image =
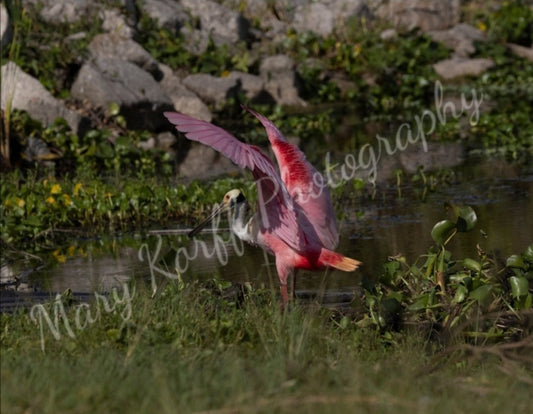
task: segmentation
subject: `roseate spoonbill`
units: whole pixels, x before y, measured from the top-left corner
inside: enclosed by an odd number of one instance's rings
[[[212,124],[180,113],[168,112],[163,113],[171,123],[190,140],[197,141],[213,148],[229,158],[238,165],[251,171],[256,182],[258,194],[258,204],[256,212],[249,220],[250,206],[241,190],[234,189],[226,193],[218,209],[189,233],[190,238],[218,214],[224,211],[230,211],[231,230],[243,241],[260,247],[275,256],[276,268],[281,284],[281,291],[284,303],[288,301],[287,280],[290,273],[298,269],[319,270],[329,267],[348,272],[356,270],[361,262],[333,251],[338,243],[338,234],[335,216],[326,182],[323,177],[306,159],[302,151],[295,145],[289,143],[273,123],[253,110],[243,106],[243,108],[255,116],[265,128],[279,166],[279,173],[270,158],[256,146],[243,143],[226,131]]]

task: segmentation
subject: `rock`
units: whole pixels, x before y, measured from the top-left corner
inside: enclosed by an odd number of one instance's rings
[[[231,45],[241,40],[246,40],[248,37],[249,23],[242,15],[211,0],[205,0],[201,1],[193,0],[182,0],[181,4],[190,11],[191,15],[200,19],[201,30],[209,34],[217,45],[226,44]]]
[[[183,47],[190,53],[197,56],[200,56],[206,52],[208,48],[209,44],[209,33],[187,26],[181,29],[181,33],[184,38]]]
[[[181,3],[174,0],[145,0],[137,3],[139,8],[151,18],[155,20],[159,26],[169,30],[177,35],[181,29],[190,19]]]
[[[27,144],[24,151],[24,159],[29,162],[38,162],[43,164],[49,166],[53,165],[53,161],[57,159],[62,157],[63,154],[59,150],[51,149],[45,141],[40,138],[36,137],[29,136],[27,139]]]
[[[393,39],[395,39],[398,35],[397,31],[394,29],[387,29],[382,32],[381,32],[380,36],[381,40],[386,41]]]
[[[426,171],[432,171],[445,168],[452,168],[462,164],[466,156],[466,152],[463,143],[443,143],[427,142],[427,152],[420,146],[410,146],[399,154],[399,159],[403,170],[410,174],[415,174],[420,166]]]
[[[80,70],[71,90],[72,97],[83,101],[87,101],[95,107],[107,110],[112,102],[119,105],[121,114],[125,117],[128,128],[135,129],[146,129],[155,130],[166,126],[164,118],[157,113],[173,109],[172,102],[150,74],[132,63],[115,58],[105,58],[99,57],[85,63]]]
[[[16,109],[28,112],[31,118],[35,119],[41,122],[46,126],[52,125],[57,118],[63,118],[74,132],[81,136],[88,130],[90,126],[88,120],[77,113],[68,109],[61,101],[53,97],[41,84],[37,79],[24,72],[14,62],[8,62],[2,66],[1,73],[1,108],[5,111],[9,109]]]
[[[176,136],[172,133],[168,131],[164,131],[166,132],[159,133],[156,137],[156,141],[157,143],[156,147],[162,150],[169,152],[173,152],[173,151],[172,147],[176,144],[177,140]]]
[[[0,46],[2,49],[8,45],[12,41],[13,32],[10,18],[6,8],[4,4],[0,2]]]
[[[295,105],[299,106],[306,104],[299,96],[298,81],[294,67],[294,63],[291,58],[285,55],[275,55],[264,58],[260,65],[260,75],[265,82],[265,90],[274,98],[276,102],[282,105]]]
[[[454,57],[468,57],[476,51],[474,43],[476,41],[485,41],[486,39],[485,34],[479,30],[468,24],[461,23],[448,30],[429,31],[428,34],[434,41],[442,43],[447,47],[454,50]]]
[[[389,0],[377,8],[377,14],[382,18],[392,23],[397,29],[401,28],[411,30],[415,28],[419,28],[425,31],[446,29],[458,23],[460,16],[460,0]]]
[[[296,31],[301,32],[311,31],[320,35],[325,36],[329,35],[333,30],[335,26],[336,20],[332,10],[322,3],[311,3],[303,6],[299,6],[292,24]]]
[[[162,74],[156,61],[143,47],[131,39],[122,37],[115,34],[100,34],[95,36],[89,45],[88,50],[93,58],[101,57],[106,58],[118,58],[135,64],[151,74],[156,80],[161,79]]]
[[[39,0],[33,2],[41,7],[40,14],[45,21],[52,23],[65,23],[63,22],[71,23],[79,21],[80,18],[89,15],[94,6],[87,0]]]
[[[82,32],[73,33],[73,34],[67,36],[65,39],[69,41],[77,41],[83,39],[87,37],[87,33],[82,31]]]
[[[528,60],[533,63],[533,48],[529,47],[530,48],[526,47],[516,44],[508,43],[507,46],[512,52],[518,56]]]
[[[165,65],[161,65],[163,76],[160,84],[166,95],[172,100],[175,110],[177,111],[196,118],[210,122],[212,120],[212,116],[211,112],[205,103],[193,92],[183,85],[181,79],[174,74],[171,68]]]
[[[296,31],[301,32],[310,31],[318,34],[322,36],[330,35],[334,29],[343,26],[346,21],[350,18],[368,16],[369,10],[365,3],[365,0],[330,0],[321,2],[311,3],[307,2],[296,7],[292,24]]]
[[[178,175],[188,178],[195,179],[205,179],[215,177],[224,174],[236,174],[240,173],[240,169],[227,158],[209,147],[195,142],[193,142],[185,158],[178,168]]]
[[[134,21],[131,25],[128,21],[128,18],[119,11],[115,9],[107,10],[101,10],[100,16],[102,20],[102,28],[105,32],[125,38],[131,39],[135,36],[136,32],[134,28]]]
[[[147,140],[139,142],[138,144],[139,148],[140,148],[145,151],[152,150],[156,148],[156,139],[153,137],[149,137]]]
[[[183,84],[189,89],[194,92],[205,102],[214,104],[216,108],[222,107],[226,100],[230,97],[235,96],[238,88],[238,84],[236,79],[231,79],[228,77],[217,77],[207,74],[194,74],[186,77],[182,80]]]
[[[236,80],[238,87],[238,89],[243,91],[247,99],[252,103],[273,103],[274,101],[272,97],[265,91],[265,83],[261,77],[259,76],[239,71],[232,71],[228,76],[229,79]]]
[[[441,78],[447,80],[468,76],[477,76],[494,66],[494,61],[491,59],[483,58],[467,59],[454,57],[454,58],[443,60],[433,65],[434,69]]]

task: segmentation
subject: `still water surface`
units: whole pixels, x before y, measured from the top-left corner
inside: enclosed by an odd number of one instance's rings
[[[377,280],[384,264],[390,256],[404,255],[408,263],[412,263],[433,245],[430,232],[435,223],[448,217],[444,203],[471,205],[478,215],[478,224],[472,232],[458,234],[447,247],[458,260],[467,257],[476,258],[477,244],[486,252],[491,252],[503,263],[509,255],[523,252],[533,241],[533,171],[530,167],[517,169],[502,162],[484,161],[455,169],[453,183],[438,186],[422,200],[419,195],[422,185],[402,185],[400,195],[395,185],[379,188],[374,197],[361,197],[357,203],[345,203],[335,208],[343,210],[344,217],[339,223],[341,239],[338,251],[362,261],[364,265],[355,274],[336,271],[318,272],[299,272],[296,287],[298,292],[322,291],[339,294],[358,291],[362,277]],[[68,259],[65,263],[43,268],[30,273],[22,286],[32,292],[62,292],[67,289],[80,294],[89,294],[95,291],[104,292],[133,278],[151,283],[151,273],[149,262],[153,263],[156,284],[160,285],[167,277],[157,274],[157,269],[175,275],[176,259],[178,254],[180,266],[188,268],[181,274],[184,280],[206,280],[214,278],[234,282],[248,282],[257,287],[279,286],[273,258],[264,254],[263,250],[234,242],[229,232],[220,231],[217,236],[227,241],[223,246],[219,244],[219,255],[213,254],[210,258],[194,252],[194,243],[184,235],[160,234],[156,231],[110,239],[75,241],[81,254]],[[198,237],[210,253],[214,253],[213,234],[206,233]],[[184,251],[194,258],[186,261]],[[221,257],[228,260],[225,264],[221,263]]]

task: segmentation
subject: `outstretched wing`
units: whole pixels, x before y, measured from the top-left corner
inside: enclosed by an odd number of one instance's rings
[[[170,112],[164,112],[165,117],[181,132],[189,139],[209,146],[230,159],[242,168],[247,168],[252,172],[258,189],[258,202],[259,224],[261,228],[274,234],[294,249],[300,251],[305,247],[306,240],[298,223],[298,218],[291,198],[272,161],[258,147],[241,142],[228,132],[208,122],[199,120],[180,113]]]
[[[294,202],[303,212],[324,247],[334,250],[338,243],[338,234],[336,221],[326,180],[306,159],[305,155],[296,145],[289,143],[276,126],[269,119],[244,106],[242,107],[254,115],[262,124],[265,128],[270,141],[280,169],[281,178]]]

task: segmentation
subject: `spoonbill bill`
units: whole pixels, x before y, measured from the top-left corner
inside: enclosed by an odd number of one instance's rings
[[[281,292],[284,305],[288,300],[287,281],[290,274],[298,269],[313,270],[322,270],[329,267],[348,272],[356,270],[361,263],[334,251],[338,244],[338,233],[336,219],[326,181],[320,173],[307,161],[304,154],[296,145],[289,143],[275,125],[265,117],[247,107],[241,106],[256,117],[265,128],[280,170],[278,170],[270,158],[256,146],[243,143],[226,131],[210,123],[177,112],[164,112],[165,117],[190,140],[199,142],[209,146],[230,159],[239,166],[250,170],[255,180],[258,193],[257,211],[251,216],[250,206],[242,192],[235,188],[226,193],[219,207],[205,220],[189,233],[190,238],[196,234],[218,214],[229,211],[231,230],[242,240],[252,245],[258,246],[275,256],[276,269],[281,283]]]

